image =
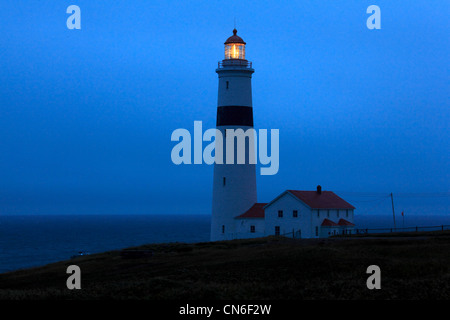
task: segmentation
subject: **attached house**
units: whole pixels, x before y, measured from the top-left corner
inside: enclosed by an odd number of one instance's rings
[[[323,238],[338,234],[351,234],[354,229],[354,207],[331,191],[322,191],[319,185],[316,191],[286,190],[269,203],[255,203],[249,210],[235,218],[235,238],[249,238],[273,235],[282,235],[293,234],[297,237],[302,238]]]
[[[237,238],[248,238],[261,237],[265,236],[265,215],[264,208],[268,203],[255,203],[249,210],[239,216],[235,217],[235,223],[237,234]]]

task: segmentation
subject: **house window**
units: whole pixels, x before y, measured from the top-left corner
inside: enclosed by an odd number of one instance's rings
[[[256,230],[254,225],[251,225],[250,227],[250,231],[251,233],[255,233]]]
[[[229,89],[229,81],[226,81],[226,89]]]
[[[278,210],[278,217],[281,218],[283,217],[283,210]]]
[[[222,233],[225,233],[225,225],[222,225]]]
[[[293,210],[293,217],[296,218],[298,217],[298,210]]]
[[[339,210],[337,210],[337,216],[339,219]]]
[[[320,210],[317,210],[317,217],[320,218]]]
[[[330,210],[327,210],[327,217],[330,217]]]
[[[315,228],[315,235],[318,236],[319,234],[319,228],[317,225]]]
[[[226,184],[226,177],[223,177],[223,186],[227,185]]]
[[[280,227],[279,226],[275,226],[275,234],[276,236],[280,235]]]
[[[346,216],[348,219],[348,208],[346,211]]]

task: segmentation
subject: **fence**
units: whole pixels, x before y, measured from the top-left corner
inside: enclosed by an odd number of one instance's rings
[[[298,231],[293,230],[292,232],[288,232],[288,233],[281,234],[281,236],[288,237],[292,238],[297,239],[301,238],[301,230],[296,230]]]
[[[357,234],[365,234],[384,233],[405,232],[409,232],[430,231],[439,231],[450,230],[450,225],[443,225],[439,226],[423,226],[396,228],[377,228],[367,229],[369,228],[361,229],[354,229],[354,233]]]
[[[372,229],[367,228],[343,229],[341,235],[367,234],[392,233],[403,232],[408,232],[431,231],[439,231],[450,230],[450,225],[442,225],[438,226],[418,226],[414,227],[392,228],[370,228]],[[279,235],[282,236],[297,239],[301,238],[301,230],[296,230],[298,231],[293,230],[292,232],[285,233]]]

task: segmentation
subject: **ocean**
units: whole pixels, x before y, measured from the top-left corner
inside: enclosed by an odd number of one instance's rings
[[[69,259],[80,252],[97,253],[151,243],[180,242],[198,242],[209,241],[210,231],[210,216],[206,215],[24,215],[20,216],[0,216],[0,273],[25,268],[44,265],[50,263]]]
[[[40,215],[0,216],[0,273],[26,268],[44,265],[50,263],[69,259],[80,252],[97,253],[151,243],[183,242],[189,243],[209,241],[210,231],[210,215],[203,215]],[[355,222],[358,228],[389,228],[393,226],[392,216],[355,215]],[[404,227],[450,224],[450,216],[428,215],[424,216],[408,216]],[[402,218],[397,216],[397,227],[402,227]]]

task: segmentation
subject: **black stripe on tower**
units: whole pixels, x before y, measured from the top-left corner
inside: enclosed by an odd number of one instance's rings
[[[217,117],[216,126],[248,126],[253,127],[253,114],[252,107],[244,106],[220,106],[217,110]]]

